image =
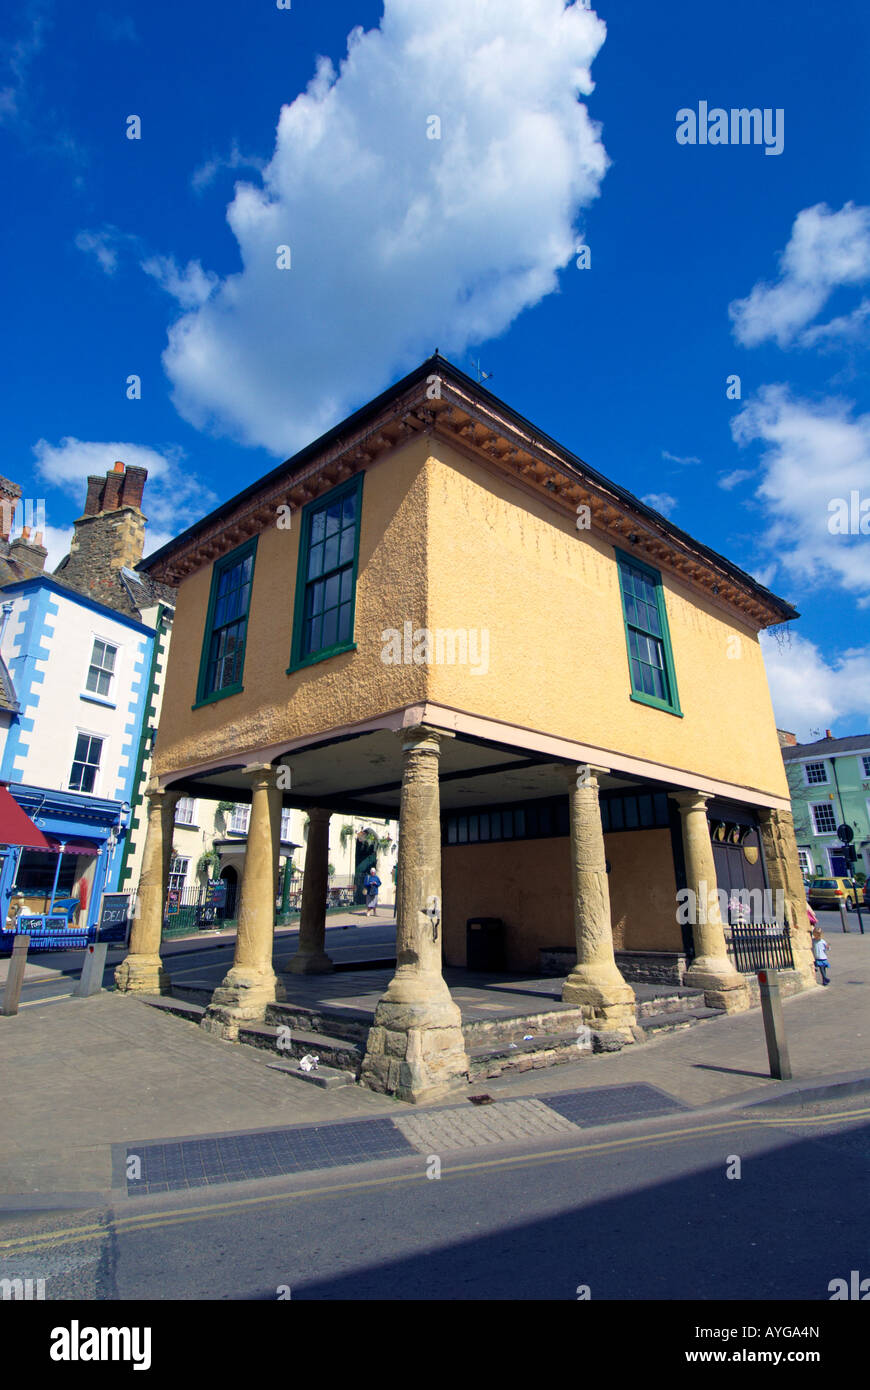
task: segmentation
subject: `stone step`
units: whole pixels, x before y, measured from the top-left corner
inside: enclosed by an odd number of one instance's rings
[[[366,1011],[352,1008],[329,1010],[320,1009],[289,1002],[275,1002],[268,1005],[265,1012],[266,1024],[285,1025],[295,1031],[299,1029],[329,1037],[349,1040],[353,1042],[365,1044],[372,1021],[372,1015]]]
[[[699,989],[687,989],[683,988],[670,993],[665,993],[646,999],[637,999],[637,1016],[639,1021],[643,1018],[666,1013],[681,1013],[693,1008],[703,1006],[704,991]]]
[[[576,1029],[583,1023],[582,1011],[578,1008],[567,1007],[534,1013],[463,1021],[462,1030],[467,1046],[473,1048],[486,1044],[512,1041],[519,1044],[527,1033],[536,1036],[558,1032],[563,1034]]]
[[[279,1047],[279,1026],[264,1024],[247,1024],[239,1027],[238,1038],[239,1042],[277,1053],[280,1059],[300,1058],[309,1052],[318,1056],[320,1063],[358,1075],[364,1055],[364,1048],[346,1039],[340,1039],[313,1032],[291,1029],[286,1045]]]
[[[597,1033],[593,1031],[590,1035],[590,1042],[583,1047],[579,1047],[576,1033],[561,1033],[543,1034],[515,1043],[505,1042],[469,1048],[470,1078],[474,1080],[497,1077],[506,1071],[523,1071],[583,1060],[595,1053],[618,1050],[626,1043],[611,1033]]]
[[[652,1036],[687,1028],[707,1019],[724,1016],[725,1011],[699,1006],[679,1012],[665,1012],[639,1017],[637,1026],[647,1038]]]
[[[205,1005],[168,996],[136,995],[140,1000],[150,1006],[166,1013],[181,1017],[192,1023],[199,1025],[206,1010]]]
[[[333,1089],[353,1085],[355,1080],[353,1072],[321,1065],[315,1070],[308,1072],[303,1070],[296,1061],[271,1061],[266,1064],[269,1068],[286,1074],[322,1089]]]

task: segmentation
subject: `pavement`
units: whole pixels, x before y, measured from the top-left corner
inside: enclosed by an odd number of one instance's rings
[[[676,1110],[835,1093],[838,1086],[870,1090],[868,991],[870,987],[870,935],[840,934],[826,922],[832,964],[831,985],[783,1001],[794,1082],[770,1079],[760,1011],[716,1018],[611,1054],[579,1056],[577,1062],[476,1083],[447,1103],[414,1108],[355,1086],[325,1092],[267,1067],[268,1053],[218,1040],[177,1017],[167,1016],[132,997],[106,992],[86,1000],[56,996],[34,1001],[14,1018],[0,1018],[0,1046],[4,1060],[3,1126],[0,1135],[0,1206],[8,1209],[80,1205],[132,1195],[124,1163],[151,1148],[153,1190],[245,1179],[245,1153],[267,1173],[280,1171],[282,1152],[298,1171],[306,1153],[323,1155],[311,1167],[361,1162],[407,1147],[422,1153],[546,1137],[566,1128],[636,1118],[670,1108]],[[491,1102],[470,1106],[468,1099],[483,1092]]]

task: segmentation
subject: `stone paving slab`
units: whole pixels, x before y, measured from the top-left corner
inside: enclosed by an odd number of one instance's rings
[[[441,1154],[445,1152],[502,1143],[515,1143],[576,1132],[576,1126],[540,1100],[510,1100],[484,1107],[453,1108],[393,1117],[393,1124],[417,1150],[427,1154]]]
[[[49,1007],[31,1007],[14,1018],[0,1018],[0,1054],[3,1058],[3,1122],[0,1128],[0,1193],[35,1195],[110,1191],[112,1184],[112,1145],[153,1142],[231,1131],[331,1123],[387,1116],[421,1116],[445,1105],[409,1108],[357,1086],[324,1092],[267,1068],[264,1053],[222,1041],[181,1020],[168,1017],[133,998],[108,993],[88,999],[63,999]],[[652,1086],[691,1107],[766,1091],[775,1096],[782,1084],[770,1079],[760,1011],[756,1011],[719,1018],[611,1054],[583,1057],[554,1069],[504,1076],[486,1083],[486,1091],[498,1102],[546,1097],[552,1109],[554,1095],[630,1085]],[[870,1066],[870,937],[851,933],[831,941],[832,986],[784,1000],[783,1009],[795,1079],[807,1081]],[[460,1097],[482,1090],[479,1080]]]

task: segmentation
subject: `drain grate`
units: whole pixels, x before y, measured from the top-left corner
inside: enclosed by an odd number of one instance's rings
[[[555,1093],[538,1097],[542,1102],[573,1123],[581,1127],[615,1121],[637,1119],[689,1109],[687,1105],[655,1087],[644,1084],[630,1084],[625,1086],[596,1088],[566,1093]]]
[[[126,1172],[136,1171],[131,1159],[139,1158],[142,1167],[139,1179],[127,1177],[127,1196],[144,1195],[330,1168],[410,1154],[416,1152],[389,1118],[327,1125],[172,1141],[160,1144],[128,1145],[126,1155]]]

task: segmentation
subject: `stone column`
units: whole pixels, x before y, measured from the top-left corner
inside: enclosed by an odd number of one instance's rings
[[[400,818],[400,851],[396,906],[397,926],[397,971],[377,1006],[360,1078],[369,1087],[412,1103],[441,1097],[467,1080],[469,1063],[462,1032],[460,1010],[451,997],[441,972],[441,836],[438,774],[441,734],[427,727],[421,725],[401,732],[403,765]]]
[[[233,965],[213,995],[201,1024],[206,1030],[228,1039],[236,1040],[240,1023],[263,1020],[267,1005],[280,997],[272,961],[278,852],[282,795],[276,783],[277,770],[267,764],[246,768],[252,786],[252,803],[241,889],[241,900]]]
[[[817,983],[811,944],[812,940],[807,911],[807,904],[791,812],[759,807],[760,832],[769,886],[774,895],[775,912],[778,892],[783,894],[785,920],[789,926],[795,969],[800,976],[803,988],[813,987]]]
[[[160,948],[171,858],[175,810],[181,793],[162,790],[154,779],[146,790],[148,823],[134,918],[130,938],[129,953],[115,970],[115,984],[119,992],[167,994],[171,992],[171,980],[161,963]]]
[[[562,1001],[581,1007],[589,1024],[632,1038],[636,1015],[634,991],[622,976],[615,962],[603,832],[600,810],[598,776],[609,769],[585,766],[580,775],[573,768],[570,772],[569,806],[572,876],[572,889],[577,961],[563,986]]]
[[[297,974],[327,973],[333,970],[333,962],[324,951],[326,904],[328,881],[329,824],[331,812],[323,808],[312,807],[309,811],[309,824],[303,883],[300,923],[297,951],[282,968],[287,972]]]
[[[670,793],[680,809],[687,888],[694,894],[693,931],[695,958],[685,976],[684,985],[704,989],[706,1006],[733,1012],[749,1009],[749,993],[746,981],[736,970],[728,956],[724,928],[720,912],[715,864],[706,807],[709,795],[698,792]]]

